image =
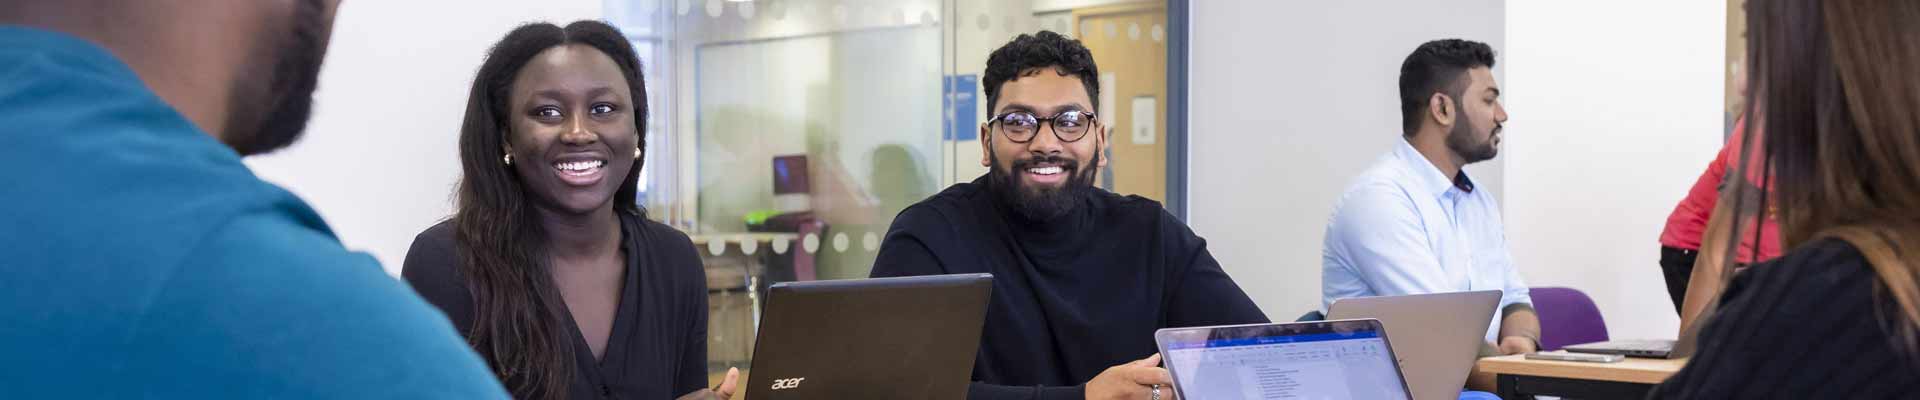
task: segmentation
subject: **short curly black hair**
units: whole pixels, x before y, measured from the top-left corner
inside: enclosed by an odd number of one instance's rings
[[[1004,83],[1037,73],[1039,68],[1052,67],[1060,76],[1076,76],[1085,88],[1094,109],[1089,111],[1099,110],[1098,71],[1091,52],[1077,40],[1049,31],[1044,30],[1031,35],[1023,33],[989,55],[983,79],[983,88],[987,101],[987,118],[993,118],[1001,87]]]
[[[1479,67],[1491,68],[1496,64],[1493,50],[1485,43],[1459,39],[1443,39],[1426,42],[1414,50],[1404,61],[1401,67],[1398,84],[1403,117],[1403,136],[1410,137],[1417,131],[1427,109],[1428,99],[1433,93],[1444,91],[1458,102],[1465,87],[1463,78],[1466,71]]]

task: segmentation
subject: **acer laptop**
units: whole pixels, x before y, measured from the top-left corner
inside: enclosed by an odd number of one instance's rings
[[[960,274],[909,277],[777,283],[769,291],[744,391],[746,400],[812,399],[964,399],[967,393],[991,290],[991,274]]]
[[[1287,323],[1163,329],[1156,332],[1155,337],[1179,398],[1188,400],[1241,399],[1328,399],[1403,400],[1412,398],[1384,326],[1378,320],[1363,319]]]
[[[1396,344],[1399,364],[1411,388],[1414,400],[1451,400],[1458,399],[1475,362],[1503,293],[1497,290],[1395,296],[1361,297],[1336,300],[1329,308],[1327,319],[1377,319],[1387,328]]]

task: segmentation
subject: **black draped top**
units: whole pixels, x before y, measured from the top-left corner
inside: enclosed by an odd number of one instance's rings
[[[571,399],[669,399],[701,389],[707,384],[707,308],[705,274],[697,251],[685,233],[629,212],[617,212],[621,217],[622,251],[628,265],[612,329],[602,359],[596,360],[576,325],[570,323],[563,330],[575,338],[577,372],[569,390]],[[461,271],[451,220],[431,227],[417,236],[404,261],[403,276],[422,297],[445,312],[462,335],[471,335],[475,312],[468,284]]]

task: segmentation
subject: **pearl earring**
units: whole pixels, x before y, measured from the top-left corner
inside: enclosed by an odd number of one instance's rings
[[[642,152],[640,148],[636,147],[634,151],[634,156],[633,154],[634,159],[640,159],[642,156]]]
[[[513,159],[512,154],[508,153],[510,154],[505,154],[503,157],[503,161],[506,165],[511,166],[513,163]]]

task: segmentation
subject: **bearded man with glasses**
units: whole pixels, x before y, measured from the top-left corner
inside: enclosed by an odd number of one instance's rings
[[[1097,68],[1089,51],[1077,41],[1046,30],[1034,35],[1021,35],[991,54],[982,82],[991,119],[979,128],[988,174],[971,182],[957,184],[904,210],[895,220],[879,251],[872,275],[882,277],[987,272],[996,277],[968,396],[973,399],[1171,399],[1171,377],[1159,364],[1153,333],[1160,328],[1269,322],[1265,316],[1207,252],[1204,240],[1152,199],[1114,194],[1093,185],[1110,137],[1098,114]]]

